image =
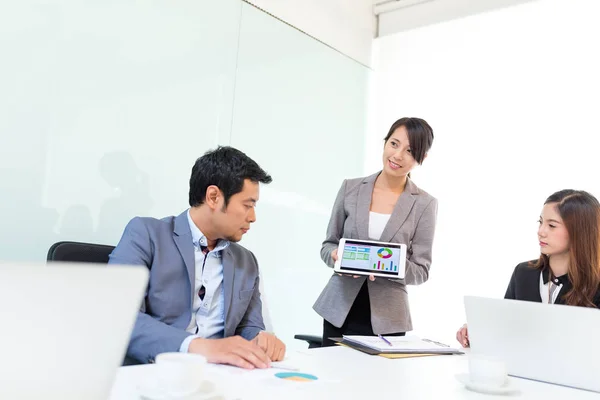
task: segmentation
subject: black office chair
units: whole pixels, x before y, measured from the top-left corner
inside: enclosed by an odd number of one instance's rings
[[[97,244],[66,241],[54,243],[50,248],[47,255],[47,261],[52,262],[74,262],[87,263],[108,264],[110,253],[114,250],[115,246]],[[137,365],[141,363],[136,360],[126,356],[122,365]]]
[[[109,260],[109,254],[114,250],[114,246],[78,242],[66,241],[61,241],[52,245],[49,250],[47,256],[47,261],[68,262],[98,263],[103,264],[107,264]]]

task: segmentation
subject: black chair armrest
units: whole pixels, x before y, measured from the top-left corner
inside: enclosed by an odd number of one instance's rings
[[[124,366],[141,365],[142,363],[135,359],[128,356],[125,356],[125,357],[122,364]]]
[[[296,339],[305,341],[309,344],[309,348],[314,348],[321,347],[322,343],[322,338],[321,336],[311,335],[298,334],[293,337]]]

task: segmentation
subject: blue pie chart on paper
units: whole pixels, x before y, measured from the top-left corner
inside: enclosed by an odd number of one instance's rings
[[[275,374],[275,377],[282,379],[303,382],[314,381],[318,379],[316,376],[308,374],[293,372],[281,372]]]

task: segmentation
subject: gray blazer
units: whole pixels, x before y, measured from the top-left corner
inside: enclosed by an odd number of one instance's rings
[[[420,189],[408,178],[404,192],[400,196],[379,241],[408,244],[405,280],[397,280],[377,277],[375,281],[369,281],[367,277],[354,278],[333,274],[313,307],[316,312],[336,327],[342,326],[363,283],[367,280],[371,307],[371,320],[374,333],[381,334],[411,331],[412,326],[407,293],[405,285],[417,285],[427,281],[432,258],[432,248],[437,212],[437,199]],[[342,237],[356,239],[368,240],[369,213],[374,184],[379,173],[367,177],[345,180],[340,189],[334,204],[325,240],[322,245],[321,257],[328,267],[333,268],[332,251],[338,247],[339,241]]]
[[[191,334],[185,331],[191,320],[195,274],[195,263],[193,242],[186,211],[176,217],[168,217],[161,219],[136,217],[129,222],[119,243],[110,256],[109,264],[144,265],[150,270],[149,284],[136,321],[127,351],[128,356],[145,363],[152,362],[157,354],[164,352],[177,352],[185,338]],[[222,253],[224,294],[224,317],[225,321],[224,336],[240,335],[249,340],[254,338],[264,328],[259,287],[259,273],[256,259],[250,251],[235,243],[231,243]]]

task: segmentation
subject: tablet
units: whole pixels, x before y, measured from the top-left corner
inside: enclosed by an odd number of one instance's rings
[[[338,273],[360,275],[371,275],[395,279],[404,279],[405,275],[406,253],[407,246],[403,244],[372,241],[342,238],[339,243],[338,252],[338,259],[334,266],[334,271]]]

